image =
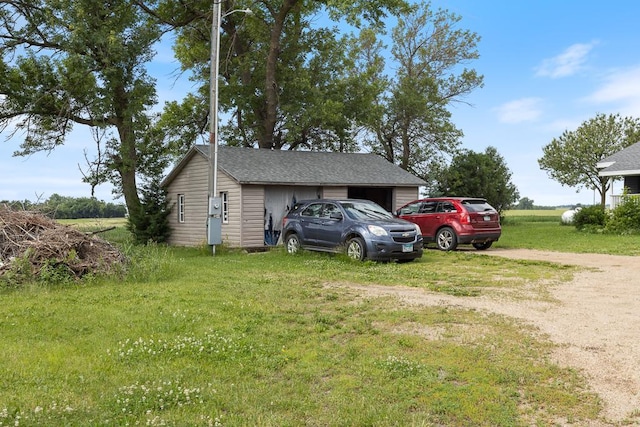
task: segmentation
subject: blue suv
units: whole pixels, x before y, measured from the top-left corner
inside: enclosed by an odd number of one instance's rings
[[[413,223],[396,218],[380,206],[368,200],[352,199],[339,200],[327,199],[317,199],[297,202],[284,218],[282,235],[285,246],[289,253],[295,253],[302,249],[330,252],[345,252],[351,259],[385,261],[396,260],[400,262],[408,262],[421,257],[423,252],[423,240],[418,227]]]

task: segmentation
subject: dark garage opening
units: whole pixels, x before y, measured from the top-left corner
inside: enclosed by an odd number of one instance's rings
[[[388,211],[392,212],[393,188],[368,187],[348,187],[348,198],[365,199],[370,200],[378,204]]]

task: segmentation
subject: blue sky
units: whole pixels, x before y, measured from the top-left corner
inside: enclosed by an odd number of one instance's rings
[[[623,116],[640,117],[640,36],[637,19],[640,14],[640,2],[613,0],[606,2],[531,0],[434,0],[431,7],[447,9],[461,16],[460,27],[476,32],[481,38],[479,45],[480,59],[469,65],[485,76],[485,85],[464,99],[471,105],[459,104],[452,107],[453,121],[464,132],[463,147],[480,152],[493,145],[504,158],[521,196],[534,200],[536,205],[592,204],[600,201],[591,189],[579,191],[561,186],[539,169],[538,160],[542,155],[542,148],[566,130],[573,131],[583,122],[600,114],[618,113]],[[90,187],[82,182],[78,164],[84,166],[84,149],[91,155],[96,150],[90,132],[77,130],[64,147],[60,147],[50,154],[39,153],[27,158],[11,157],[21,141],[17,138],[4,142],[5,134],[0,135],[0,200],[46,199],[54,193],[65,196],[90,197]],[[177,63],[173,60],[170,39],[158,48],[159,53],[151,71],[158,81],[158,91],[161,101],[179,99],[192,88],[190,82],[176,79]],[[110,186],[104,185],[97,188],[96,197],[106,201],[113,201]],[[614,192],[619,193],[622,187],[620,183],[614,185]]]

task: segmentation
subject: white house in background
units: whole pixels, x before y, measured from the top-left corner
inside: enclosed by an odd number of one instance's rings
[[[640,141],[602,160],[595,165],[599,170],[599,176],[608,177],[623,177],[624,181],[623,188],[627,188],[627,194],[633,195],[640,194]],[[610,207],[615,208],[621,201],[622,194],[612,195]]]
[[[257,248],[277,244],[283,216],[295,200],[322,198],[359,198],[371,200],[391,211],[419,197],[419,187],[426,185],[424,181],[375,154],[273,150],[219,146],[218,151],[217,189],[223,205],[222,224],[223,243],[232,247]],[[170,224],[172,232],[168,243],[181,246],[199,246],[207,243],[208,193],[210,174],[209,145],[196,145],[179,161],[163,181],[162,186],[167,190],[171,208]]]

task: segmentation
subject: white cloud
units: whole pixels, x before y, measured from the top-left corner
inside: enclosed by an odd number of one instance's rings
[[[586,120],[589,118],[575,117],[571,118],[560,118],[552,121],[545,125],[544,129],[560,136],[563,132],[568,131],[574,131]]]
[[[555,78],[567,77],[575,74],[582,69],[590,52],[596,44],[596,41],[588,44],[578,43],[570,46],[563,52],[555,57],[544,59],[541,65],[536,68],[536,76]]]
[[[541,105],[542,101],[540,98],[523,98],[503,104],[496,109],[499,121],[505,123],[517,123],[534,121],[540,117],[542,113]]]
[[[607,76],[602,86],[586,98],[587,101],[597,104],[615,104],[615,110],[623,115],[640,116],[640,65],[635,67],[613,72]]]

